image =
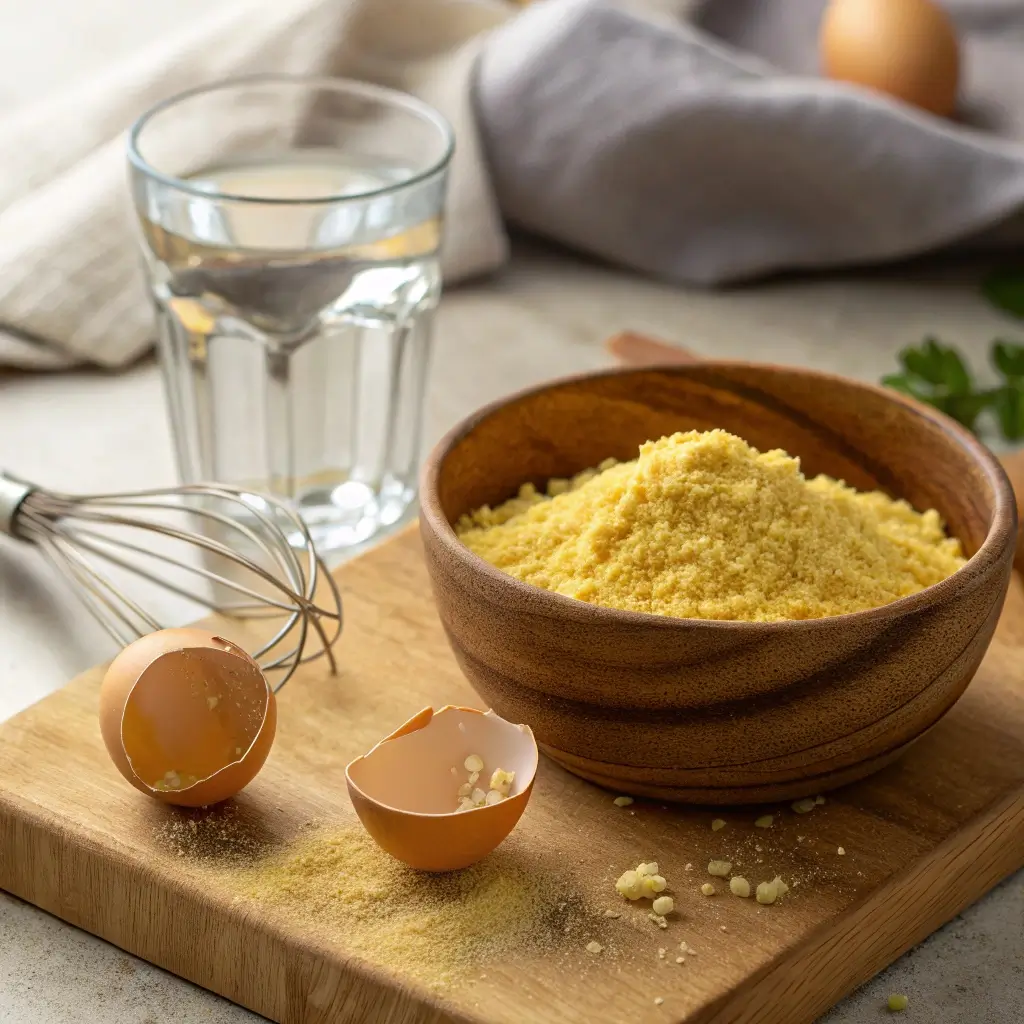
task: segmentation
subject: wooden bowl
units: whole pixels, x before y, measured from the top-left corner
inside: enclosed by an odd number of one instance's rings
[[[1016,539],[1016,508],[1010,485],[996,458],[968,432],[932,409],[887,390],[803,369],[741,363],[706,362],[682,366],[615,370],[553,382],[484,407],[449,433],[436,447],[422,473],[421,532],[439,614],[456,657],[475,690],[504,718],[530,723],[544,751],[571,771],[621,792],[706,803],[744,803],[800,797],[855,780],[889,763],[947,712],[973,677],[991,639],[1007,589]],[[861,490],[882,490],[921,509],[937,508],[970,557],[966,565],[942,583],[877,609],[822,619],[762,623],[678,619],[599,607],[533,587],[504,574],[465,548],[450,525],[465,511],[512,497],[522,482],[569,476],[606,458],[635,459],[640,443],[680,430],[726,428],[762,450],[781,448],[800,457],[807,476],[825,472]]]

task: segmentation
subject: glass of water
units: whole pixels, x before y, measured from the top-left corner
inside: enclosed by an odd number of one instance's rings
[[[217,481],[289,498],[306,521],[322,554],[360,545],[402,518],[415,498],[432,318],[441,290],[438,256],[453,132],[438,112],[406,94],[354,81],[267,75],[225,82],[184,93],[150,110],[131,130],[129,150],[131,184],[158,323],[159,347],[180,474],[184,482]]]

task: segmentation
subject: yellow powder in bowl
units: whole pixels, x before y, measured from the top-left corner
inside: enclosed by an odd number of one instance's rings
[[[570,480],[551,481],[544,495],[527,483],[516,498],[492,510],[486,506],[460,518],[455,530],[467,547],[501,570],[535,586],[597,605],[676,617],[754,621],[819,618],[881,606],[943,580],[965,563],[959,541],[947,536],[937,511],[920,512],[879,492],[861,493],[825,475],[806,480],[797,459],[780,450],[761,453],[725,430],[678,433],[641,446],[637,460],[615,464],[609,461]]]

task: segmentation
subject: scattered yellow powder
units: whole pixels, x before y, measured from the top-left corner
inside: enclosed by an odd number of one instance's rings
[[[947,537],[937,511],[920,512],[879,492],[862,493],[826,476],[805,479],[798,460],[777,449],[762,454],[739,438],[722,430],[676,434],[641,445],[638,460],[598,467],[540,492],[526,483],[517,497],[494,509],[484,507],[460,518],[455,530],[469,548],[507,574],[542,588],[597,605],[678,617],[756,621],[816,618],[869,609],[914,593],[949,576],[964,563],[959,540]]]
[[[206,809],[187,809],[167,806],[161,809],[161,820],[154,825],[154,835],[158,849],[197,864],[226,866],[251,863],[255,858],[266,856],[281,844],[281,840],[271,833],[258,817],[249,818],[239,812],[237,806],[229,803]]]
[[[482,969],[497,962],[565,958],[567,970],[582,970],[580,952],[607,916],[574,887],[562,864],[540,859],[513,836],[483,861],[465,870],[443,874],[418,873],[383,852],[359,824],[325,827],[308,822],[295,833],[294,825],[280,826],[287,838],[269,829],[258,814],[250,816],[229,804],[201,812],[170,808],[152,830],[158,850],[176,857],[176,863],[197,872],[204,884],[253,906],[252,912],[270,920],[297,921],[305,933],[438,991],[472,982]]]
[[[551,877],[510,842],[480,863],[462,871],[440,874],[417,873],[381,851],[360,826],[333,831],[310,834],[283,852],[253,864],[239,880],[241,895],[264,906],[300,916],[310,930],[319,930],[324,939],[336,938],[349,952],[413,977],[434,988],[443,988],[477,975],[482,966],[576,949],[597,912],[585,909],[583,899],[566,884],[565,876]]]

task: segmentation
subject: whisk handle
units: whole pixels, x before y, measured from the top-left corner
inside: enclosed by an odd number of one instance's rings
[[[0,533],[5,533],[13,537],[16,533],[15,524],[17,514],[26,497],[34,490],[32,486],[0,469]]]

